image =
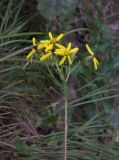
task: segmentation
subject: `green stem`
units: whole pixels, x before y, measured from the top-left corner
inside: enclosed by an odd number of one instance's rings
[[[67,160],[67,139],[68,135],[67,137],[68,131],[68,103],[67,90],[67,82],[64,81],[64,108],[65,106],[64,110],[65,114],[64,117],[65,115],[64,119],[65,117],[65,121],[64,134],[64,160]]]
[[[67,104],[67,97],[66,96],[64,97],[65,103],[65,129],[64,133],[65,131],[64,136],[64,160],[67,160],[67,140],[68,126],[68,116],[67,109],[68,111]]]

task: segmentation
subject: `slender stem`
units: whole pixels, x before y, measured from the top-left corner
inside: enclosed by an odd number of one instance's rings
[[[66,96],[64,97],[65,103],[65,125],[64,138],[64,160],[67,160],[67,140],[68,126],[68,117],[67,108],[68,110],[67,105],[67,97]]]
[[[64,160],[67,160],[67,153],[68,139],[68,82],[67,84],[68,79],[68,77],[66,82],[65,80],[65,75],[64,77],[63,83],[64,85],[64,113],[65,111],[64,116]]]

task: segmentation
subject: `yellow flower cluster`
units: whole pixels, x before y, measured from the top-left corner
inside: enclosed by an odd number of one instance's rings
[[[59,63],[59,65],[63,65],[64,64],[66,59],[68,59],[69,64],[72,64],[72,61],[71,54],[76,53],[78,50],[78,48],[73,48],[72,50],[71,45],[71,43],[69,43],[67,48],[66,48],[62,45],[58,43],[63,37],[65,35],[61,34],[57,37],[54,37],[50,31],[49,34],[49,39],[47,40],[41,40],[39,44],[37,46],[36,41],[36,40],[34,37],[32,40],[33,44],[33,48],[29,54],[28,53],[27,60],[31,59],[32,62],[33,55],[39,50],[41,50],[41,54],[40,61],[44,61],[49,58],[56,55],[61,56],[62,56],[62,58]]]
[[[75,47],[77,48],[72,48],[72,44],[70,43],[69,42],[67,47],[66,47],[60,44],[59,43],[59,42],[63,37],[65,35],[61,34],[57,37],[54,37],[50,31],[49,33],[49,39],[45,40],[41,40],[39,44],[37,44],[36,39],[33,37],[32,39],[33,47],[29,54],[28,54],[26,58],[28,59],[26,60],[31,60],[32,62],[32,59],[35,53],[37,53],[40,49],[40,61],[44,61],[51,57],[55,56],[60,57],[62,58],[59,58],[60,62],[59,60],[59,65],[63,65],[65,62],[67,60],[70,66],[72,64],[73,60],[74,59],[72,55],[78,52],[79,48]],[[95,56],[94,52],[91,50],[88,44],[86,44],[86,48],[90,55],[92,56],[94,64],[94,68],[97,70],[99,63],[96,57]]]

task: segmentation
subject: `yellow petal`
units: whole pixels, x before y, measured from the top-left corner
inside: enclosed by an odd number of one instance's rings
[[[94,53],[91,49],[87,43],[86,46],[86,47],[88,51],[91,55],[94,55]]]
[[[78,50],[78,48],[74,48],[70,50],[70,53],[76,53]]]
[[[55,44],[58,48],[62,49],[66,49],[65,48],[64,46],[57,43]]]
[[[38,50],[41,49],[45,48],[47,45],[43,43],[44,44],[40,43],[37,47]]]
[[[98,65],[99,65],[99,60],[98,62],[97,58],[95,58]]]
[[[36,46],[37,45],[36,42],[36,38],[34,37],[33,36],[32,41],[33,45]]]
[[[66,56],[64,56],[61,60],[59,64],[59,65],[63,65],[66,59]]]
[[[52,52],[49,52],[49,53],[45,55],[40,58],[41,61],[44,61],[49,58],[52,54]]]
[[[29,59],[33,56],[34,53],[35,55],[36,51],[35,49],[32,49],[30,53],[28,54],[26,58]]]
[[[53,39],[53,36],[51,32],[49,32],[50,41],[51,40]]]
[[[41,40],[40,43],[46,43],[47,44],[51,42],[51,40]]]
[[[60,39],[61,40],[64,35],[65,34],[60,34],[56,39],[57,43]]]
[[[58,49],[56,49],[54,53],[55,54],[60,56],[64,56],[64,50]]]
[[[56,53],[57,51],[60,52],[58,51],[65,52],[65,50],[63,49],[55,49]]]
[[[93,59],[94,65],[95,70],[97,70],[98,67],[97,67],[99,64],[98,60],[94,57]]]
[[[70,56],[66,56],[68,57],[69,65],[73,64],[72,63],[71,57]]]
[[[46,52],[53,49],[53,44],[52,44],[48,46],[47,47],[45,50]]]
[[[71,43],[69,43],[67,49],[68,52],[71,48]]]

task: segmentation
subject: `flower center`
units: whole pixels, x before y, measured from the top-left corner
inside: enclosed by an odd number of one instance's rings
[[[53,45],[54,44],[56,43],[56,39],[54,37],[52,40]]]
[[[65,56],[69,55],[69,51],[65,50],[64,55],[65,53]]]

